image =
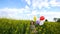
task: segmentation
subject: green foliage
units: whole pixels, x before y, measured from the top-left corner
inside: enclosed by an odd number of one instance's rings
[[[0,18],[0,34],[30,34],[30,29],[29,28],[30,24],[30,20],[18,20],[6,19],[2,18],[1,20]],[[44,25],[41,26],[39,25],[34,24],[36,25],[37,34],[60,34],[60,23],[48,22],[50,23],[46,22],[45,21]]]
[[[60,22],[60,19],[58,19],[57,22]]]
[[[54,18],[55,23],[57,20],[57,18]]]

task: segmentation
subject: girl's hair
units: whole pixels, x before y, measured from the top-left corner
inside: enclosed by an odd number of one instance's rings
[[[34,25],[34,22],[35,21],[31,21],[30,24],[30,26],[32,22],[33,22]]]

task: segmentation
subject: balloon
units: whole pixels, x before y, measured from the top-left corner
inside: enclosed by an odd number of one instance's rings
[[[39,25],[43,25],[44,23],[44,21],[40,21]]]
[[[36,16],[34,16],[34,21],[36,21]]]
[[[45,18],[46,17],[42,16],[41,15],[40,20],[44,20]]]
[[[37,19],[36,24],[39,24],[41,22],[38,20]]]

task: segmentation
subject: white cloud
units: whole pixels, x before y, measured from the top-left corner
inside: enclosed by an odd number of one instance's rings
[[[37,11],[35,9],[33,12],[32,10],[32,15],[37,15]]]
[[[31,4],[30,0],[26,0],[27,4],[30,5]]]
[[[32,2],[30,2],[30,0],[27,1],[27,0],[26,1],[28,4],[32,3],[32,5],[31,5],[33,8],[34,9],[38,8],[41,9],[43,8],[41,7],[50,8],[50,6],[54,6],[52,7],[56,6],[60,6],[60,2],[57,2],[57,0],[49,0],[51,1],[47,0],[32,0]],[[49,1],[49,2],[48,3],[48,1]],[[28,3],[28,2],[29,2],[30,3]]]
[[[32,5],[33,9],[40,8],[38,9],[42,9],[42,7],[49,8],[52,6],[52,7],[59,6],[60,6],[60,2],[59,2],[56,0],[49,0],[51,1],[47,0],[31,0],[33,1],[29,3],[32,3],[31,7]],[[46,12],[45,10],[43,11],[32,10],[32,14],[27,14],[30,15],[35,15],[39,14],[41,15],[39,16],[44,15],[48,20],[53,21],[53,18],[56,17],[60,17],[59,14],[60,16],[60,12],[56,12],[50,11]],[[27,2],[28,4],[28,1]],[[49,1],[49,2],[48,3],[48,1]]]
[[[30,5],[32,3],[31,7],[32,5],[33,9],[32,10],[31,12],[30,10],[31,8],[26,5],[25,8],[15,9],[17,8],[6,8],[0,9],[0,13],[3,12],[7,13],[7,15],[4,14],[4,16],[6,16],[10,18],[11,16],[11,18],[24,19],[33,19],[33,18],[36,14],[37,18],[39,13],[40,16],[39,17],[42,15],[46,17],[46,19],[50,20],[48,21],[53,21],[54,16],[55,17],[59,17],[58,18],[60,17],[60,12],[58,12],[48,11],[48,12],[44,10],[39,11],[37,10],[33,10],[34,9],[38,8],[41,9],[43,8],[41,7],[51,8],[49,6],[51,3],[51,6],[60,6],[60,2],[56,2],[56,0],[50,0],[50,2],[47,1],[49,0],[42,1],[44,0],[32,0],[32,2],[29,1],[31,0],[26,0],[26,2]],[[0,14],[1,17],[3,15],[1,14]]]
[[[28,10],[30,9],[26,4],[25,9],[29,9]]]
[[[29,12],[29,10],[30,10],[28,6],[26,4],[25,8],[15,9],[17,8],[4,8],[0,9],[0,12],[3,12],[1,11],[5,12],[10,13],[8,14],[13,13],[18,13]]]
[[[38,16],[40,17],[40,16],[42,16],[42,15],[45,16],[46,19],[48,19],[49,21],[53,21],[53,19],[55,16],[56,18],[60,18],[60,12],[53,12],[53,11],[48,11],[48,12],[45,10],[44,11],[32,10],[32,12],[29,10],[25,8],[22,8],[22,9],[15,9],[15,8],[11,9],[10,8],[0,9],[0,13],[3,11],[3,12],[6,12],[4,13],[4,16],[8,17],[8,18],[15,18],[15,19],[29,19],[32,20],[35,15],[38,17]],[[25,11],[27,14],[24,14]],[[5,15],[5,13],[7,13],[7,15]],[[0,14],[0,16],[2,16],[2,14]],[[30,11],[31,13],[29,13]],[[38,14],[40,14],[38,15]],[[39,16],[39,15],[41,15]],[[16,11],[15,11],[16,10]]]
[[[49,7],[48,0],[31,0],[33,1],[29,3],[32,3],[31,7],[32,5],[33,9],[37,8],[41,9],[43,7],[47,7],[48,8]],[[30,1],[25,1],[28,3]]]
[[[57,2],[57,0],[51,0],[49,3],[53,6],[60,6],[60,2]]]
[[[60,18],[60,12],[52,12],[54,11],[50,12],[51,11],[47,12],[40,12],[40,17],[41,15],[46,16],[44,17],[50,21],[54,21],[53,20],[54,17],[59,18]]]
[[[25,6],[25,8],[15,9],[17,8],[4,8],[0,9],[0,14],[1,12],[0,17],[14,18],[17,19],[15,18],[20,19],[29,19],[30,18],[31,20],[31,17],[26,15],[29,14],[31,12],[28,6]],[[28,13],[26,14],[23,13]]]
[[[45,19],[48,19],[49,21],[53,21],[53,19],[55,16],[56,18],[60,18],[60,12],[53,12],[53,11],[49,11],[48,12],[45,10],[44,11],[37,11],[37,10],[34,10],[31,12],[31,14],[27,14],[26,16],[33,16],[31,17],[33,19],[34,16],[38,17],[39,16],[40,17],[40,16],[45,16]],[[40,14],[38,15],[38,14]],[[40,15],[40,16],[39,16]]]
[[[0,9],[0,11],[3,11],[9,13],[16,13],[17,12],[22,13],[24,9],[24,8],[19,9],[13,8],[2,8],[4,9]]]

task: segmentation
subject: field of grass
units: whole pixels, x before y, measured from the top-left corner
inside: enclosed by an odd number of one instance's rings
[[[30,20],[18,20],[8,19],[0,18],[0,34],[30,34],[30,29],[29,28],[30,24]],[[37,34],[60,34],[60,23],[56,22],[57,23],[53,22],[45,22],[44,25],[40,26],[36,24],[35,24],[37,32],[38,30]]]

